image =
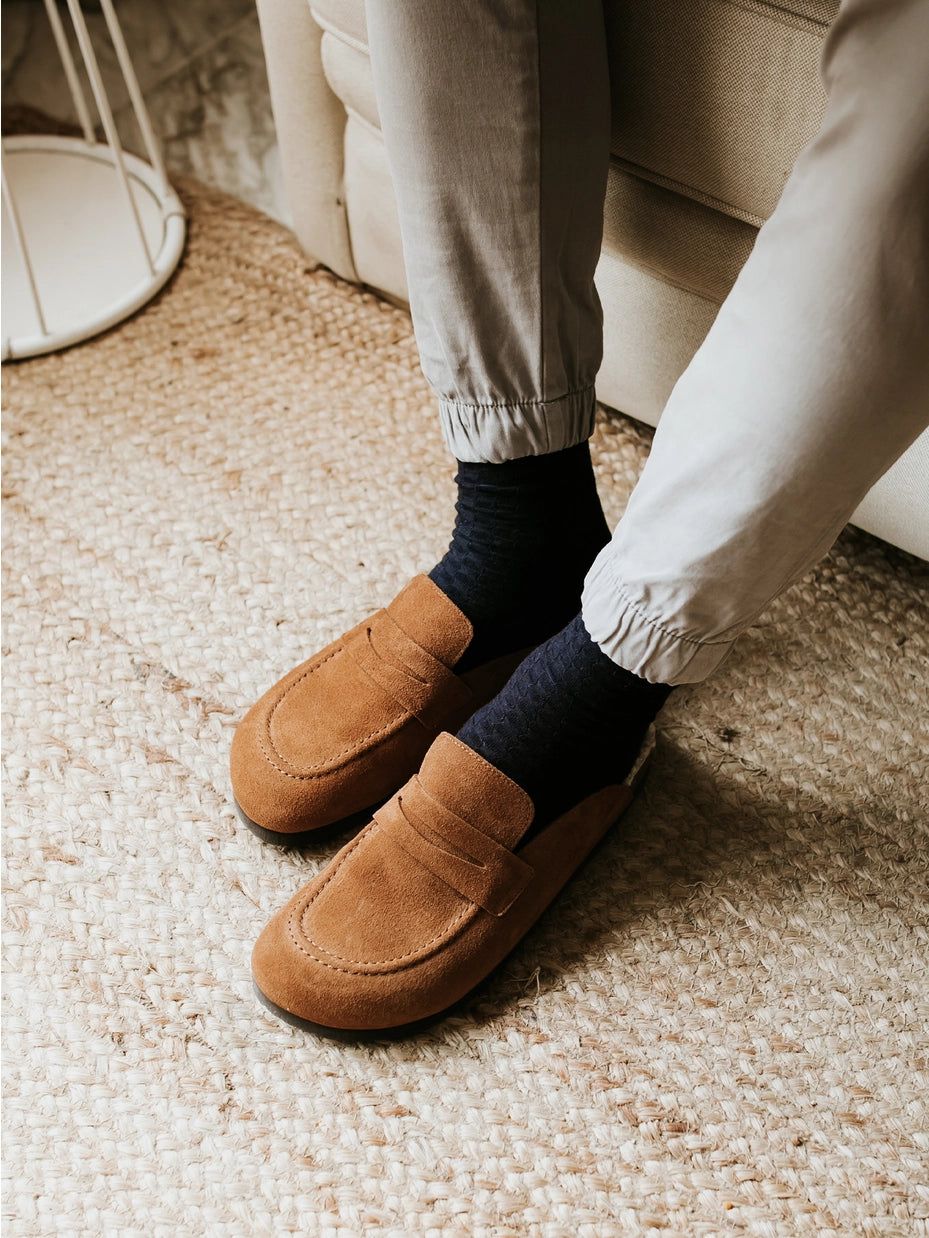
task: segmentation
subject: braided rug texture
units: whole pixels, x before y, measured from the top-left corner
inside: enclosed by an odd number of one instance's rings
[[[250,947],[269,916],[337,850],[338,840],[290,855],[264,845],[235,822],[226,762],[235,721],[277,676],[382,603],[443,552],[452,523],[453,478],[406,314],[308,265],[290,234],[252,209],[189,183],[190,241],[183,267],[158,300],[122,327],[70,351],[6,367],[5,878],[5,1233],[22,1236],[393,1235],[595,1238],[617,1235],[929,1235],[929,995],[927,991],[929,582],[926,566],[854,530],[746,636],[712,682],[677,691],[661,718],[658,754],[641,799],[537,928],[461,1012],[413,1041],[358,1047],[318,1040],[281,1023],[255,1003],[249,978]],[[617,519],[647,455],[649,434],[615,415],[600,420],[593,449],[609,518]]]

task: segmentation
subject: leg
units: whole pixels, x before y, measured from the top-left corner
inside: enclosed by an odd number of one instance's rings
[[[663,415],[646,468],[610,546],[602,552],[587,580],[583,610],[587,628],[613,660],[649,679],[676,684],[703,679],[723,660],[737,637],[777,595],[824,554],[869,488],[916,437],[929,418],[929,8],[926,0],[846,0],[827,39],[822,67],[830,99],[821,131],[799,160],[768,223],[705,342],[677,385]]]
[[[614,665],[608,672],[568,629],[528,657],[499,696],[471,718],[460,734],[474,749],[557,813],[606,772],[612,759],[631,759],[631,741],[622,742],[614,720],[629,710],[619,669],[643,677],[656,687],[702,680],[722,661],[737,637],[771,601],[824,553],[872,485],[929,422],[929,5],[926,0],[847,0],[825,44],[824,75],[831,97],[822,130],[801,158],[708,338],[677,386],[662,418],[646,468],[610,545],[602,551],[587,578],[583,601],[583,625]],[[635,708],[642,711],[649,697],[638,689]]]
[[[476,625],[475,639],[462,662],[534,644],[569,624],[578,611],[577,573],[586,573],[605,528],[585,447],[594,423],[594,381],[602,353],[601,313],[593,280],[602,240],[602,213],[609,153],[608,71],[601,0],[573,5],[486,0],[439,8],[425,0],[367,0],[368,27],[381,119],[397,194],[414,321],[424,371],[437,395],[446,442],[459,458],[458,519],[451,548],[430,576]],[[550,762],[515,762],[510,724],[496,732],[509,749],[509,759],[493,749],[549,817],[575,797],[577,781],[563,779],[566,768],[606,779],[631,765],[645,730],[666,695],[611,666],[577,622],[560,657],[586,708],[604,680],[610,687],[585,726],[561,726],[565,694],[553,691],[540,703],[549,748],[575,749]],[[469,728],[462,736],[483,751],[475,729]],[[613,716],[600,726],[601,710]]]
[[[446,6],[425,0],[367,0],[366,13],[379,112],[397,196],[413,316],[424,373],[437,395],[446,442],[459,461],[495,463],[557,451],[585,441],[594,429],[594,384],[602,353],[602,317],[593,279],[600,251],[610,134],[608,67],[601,0],[562,4],[555,0],[471,0]]]
[[[444,436],[459,464],[457,518],[452,545],[430,577],[470,619],[476,632],[458,670],[534,645],[560,629],[577,611],[584,575],[609,534],[599,505],[587,448],[595,417],[594,384],[602,353],[602,318],[593,278],[600,250],[609,145],[609,87],[601,0],[566,6],[551,0],[470,0],[466,4],[436,5],[426,0],[368,0],[367,21],[379,110],[397,196],[414,320],[424,373],[437,395]]]
[[[594,382],[602,350],[601,314],[593,278],[599,254],[609,146],[609,97],[603,16],[599,0],[564,6],[556,0],[474,0],[449,6],[418,0],[369,0],[368,24],[381,116],[397,190],[417,333],[425,372],[438,394],[444,433],[459,462],[458,518],[449,552],[428,577],[419,577],[387,610],[292,673],[267,693],[238,728],[233,747],[233,784],[241,815],[264,836],[290,842],[374,806],[414,772],[431,739],[442,729],[453,729],[500,687],[521,656],[576,616],[586,571],[610,536],[599,504],[586,442],[595,422]]]

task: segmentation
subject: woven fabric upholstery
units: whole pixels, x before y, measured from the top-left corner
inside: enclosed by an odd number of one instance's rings
[[[793,5],[799,12],[749,0],[625,0],[606,6],[610,54],[613,120],[613,154],[629,169],[745,221],[759,225],[773,212],[794,160],[819,127],[826,100],[818,75],[819,52],[829,22],[838,8],[838,0]]]
[[[612,0],[607,6],[614,113],[612,162],[607,191],[603,248],[596,279],[603,307],[606,348],[596,388],[600,401],[654,426],[675,383],[699,346],[754,242],[758,224],[771,214],[797,153],[816,130],[825,101],[817,72],[823,37],[838,8],[838,0],[791,0],[782,6],[754,0]],[[296,232],[308,253],[340,274],[401,302],[409,300],[396,207],[372,83],[363,0],[259,0],[274,108]],[[928,431],[875,486],[855,515],[853,522],[919,555],[929,554],[925,531],[929,441]]]
[[[603,255],[620,254],[640,268],[676,286],[719,303],[725,298],[752,249],[758,231],[754,226],[733,218],[697,201],[634,175],[614,162],[609,173],[604,214]]]
[[[613,253],[681,288],[721,302],[750,251],[756,227],[772,212],[799,149],[815,134],[826,101],[817,75],[820,44],[839,0],[796,0],[791,11],[753,0],[619,0],[607,7],[613,100],[613,157],[607,201],[604,254]],[[369,59],[363,0],[316,0],[310,10],[322,30],[321,55],[326,81],[347,112],[344,181],[351,188],[346,201],[358,279],[404,300],[408,290],[402,266],[381,243],[395,226],[395,209],[386,161],[379,151],[379,121]]]
[[[613,154],[627,169],[757,226],[771,214],[796,156],[817,129],[826,100],[817,74],[821,41],[838,7],[838,0],[798,0],[789,8],[748,0],[619,0],[606,6],[613,103]],[[377,110],[369,73],[363,72],[358,58],[367,43],[363,0],[319,0],[311,6],[314,17],[327,33],[323,40],[323,64],[329,84],[348,109],[377,127]]]

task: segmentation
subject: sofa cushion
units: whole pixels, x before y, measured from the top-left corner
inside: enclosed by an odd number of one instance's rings
[[[611,63],[613,154],[630,170],[757,226],[772,214],[797,155],[819,127],[826,100],[817,69],[822,41],[839,0],[796,0],[783,7],[751,0],[625,0],[606,5]]]
[[[400,225],[384,141],[380,133],[357,114],[349,113],[344,138],[344,194],[355,268],[361,281],[400,302],[408,302],[409,295],[400,236]]]
[[[757,228],[690,198],[629,173],[621,163],[613,159],[609,172],[604,213],[603,254],[620,253],[625,260],[666,282],[720,304],[727,295],[757,238]]]
[[[380,125],[369,56],[367,50],[347,41],[339,34],[324,30],[320,45],[324,71],[330,87],[339,98],[349,115],[356,115],[372,128],[378,131]]]
[[[606,5],[613,105],[612,155],[627,171],[757,226],[772,213],[797,154],[816,132],[826,102],[818,71],[821,43],[840,0],[792,0],[780,6],[759,0],[614,0]],[[312,0],[312,14],[324,31],[324,65],[329,84],[347,108],[377,126],[377,110],[366,52],[366,27],[363,0]]]
[[[346,41],[367,51],[367,32],[364,0],[310,0],[310,7],[314,18],[321,28],[338,34]]]

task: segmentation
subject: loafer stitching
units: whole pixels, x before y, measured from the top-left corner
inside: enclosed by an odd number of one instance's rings
[[[359,754],[375,740],[398,730],[414,717],[402,708],[400,714],[385,726],[364,736],[355,744],[314,765],[307,766],[305,772],[297,773],[282,767],[278,762],[286,762],[287,758],[276,748],[270,731],[274,714],[290,693],[332,658],[345,649],[342,645],[319,662],[309,667],[283,691],[268,711],[260,736],[263,753],[269,764],[283,776],[296,780],[313,780],[327,776],[343,758]]]
[[[265,757],[270,765],[283,776],[294,780],[309,781],[324,778],[337,768],[334,763],[344,757],[363,756],[371,741],[396,733],[399,729],[412,719],[408,717],[398,719],[378,731],[370,733],[359,745],[336,754],[329,762],[307,767],[312,772],[296,773],[281,767],[274,759],[263,743],[262,746]]]
[[[363,831],[346,849],[339,863],[330,866],[330,871],[319,888],[312,893],[305,903],[296,905],[288,918],[288,929],[292,942],[301,953],[330,969],[353,974],[366,974],[368,968],[390,968],[378,974],[389,974],[406,969],[433,947],[448,940],[464,919],[473,916],[480,908],[472,902],[462,910],[457,917],[438,934],[412,951],[389,959],[368,961],[352,960],[328,950],[310,937],[303,926],[303,922],[312,904],[318,899],[344,862],[366,836],[367,831]],[[332,958],[344,963],[354,963],[355,966],[344,967],[321,958],[311,950],[307,949],[308,944]]]
[[[345,643],[340,643],[330,654],[318,661],[312,661],[303,672],[284,689],[268,710],[260,736],[262,750],[266,760],[282,776],[301,781],[316,780],[334,771],[343,760],[363,753],[376,741],[398,731],[412,721],[420,720],[397,700],[393,700],[400,712],[386,725],[361,737],[355,744],[314,765],[308,765],[300,774],[284,767],[281,763],[291,764],[277,748],[271,735],[271,727],[274,715],[289,695],[310,676],[319,670],[329,661],[340,653],[347,653]],[[432,700],[436,699],[445,685],[438,682],[428,685],[433,689]],[[353,666],[364,675],[366,670],[355,662]],[[450,706],[443,712],[447,716],[454,706]],[[377,685],[383,692],[384,687]]]
[[[292,925],[289,925],[291,939],[295,947],[304,955],[320,965],[342,973],[356,975],[391,975],[408,969],[423,958],[424,954],[431,942],[414,952],[391,959],[380,961],[365,962],[342,959],[345,964],[355,962],[355,966],[343,966],[328,961],[306,947],[294,933]],[[478,909],[473,906],[463,912],[449,928],[455,928],[461,920]],[[320,950],[325,950],[319,944],[304,936],[304,941]],[[432,940],[442,945],[446,944],[447,933]],[[331,958],[339,959],[343,956],[330,955]],[[369,969],[378,968],[377,972]]]

